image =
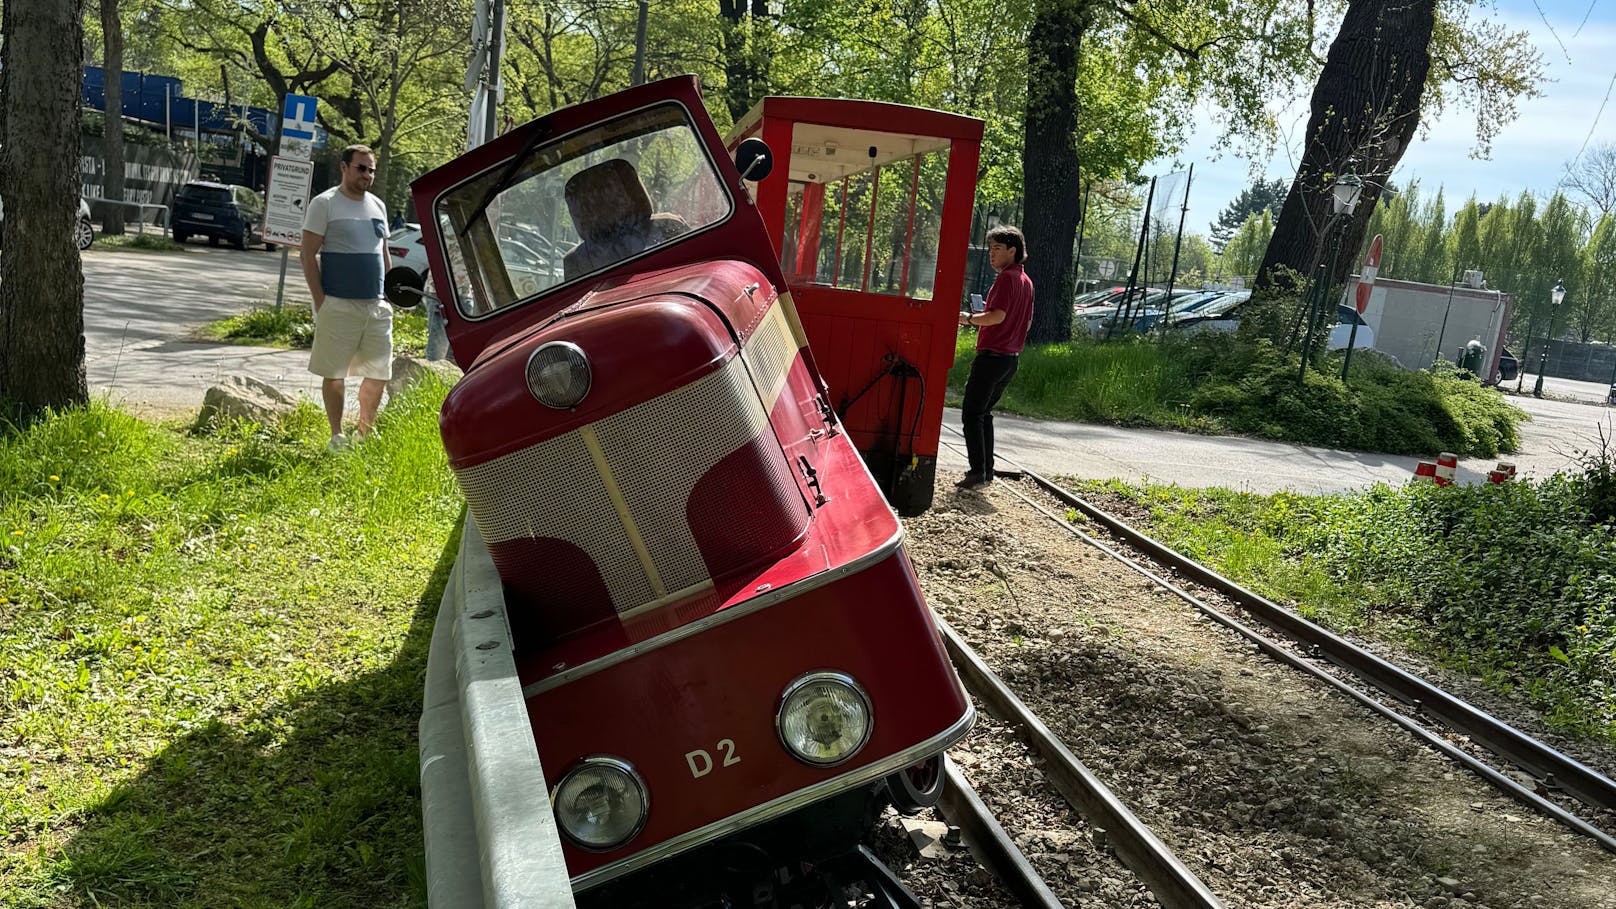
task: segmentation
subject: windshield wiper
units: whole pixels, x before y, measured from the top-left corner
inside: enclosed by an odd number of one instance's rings
[[[483,197],[457,235],[463,238],[493,202],[494,198],[508,188],[516,172],[529,158],[539,143],[548,134],[548,130],[536,126],[532,134],[517,154],[512,158],[498,178]]]

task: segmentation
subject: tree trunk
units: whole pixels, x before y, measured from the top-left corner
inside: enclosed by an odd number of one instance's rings
[[[1355,262],[1369,220],[1385,182],[1412,140],[1418,126],[1420,105],[1430,65],[1430,45],[1434,24],[1434,2],[1390,4],[1375,0],[1350,0],[1339,33],[1333,42],[1313,94],[1304,157],[1284,203],[1256,282],[1259,289],[1274,286],[1281,265],[1308,277],[1324,254],[1326,228],[1343,230],[1338,256],[1326,271],[1332,285],[1343,280]],[[1362,196],[1349,222],[1332,224],[1331,184],[1337,174],[1354,172],[1364,180]]]
[[[1074,292],[1073,252],[1079,213],[1079,165],[1076,140],[1078,108],[1076,81],[1080,43],[1092,20],[1092,0],[1037,0],[1028,42],[1028,78],[1023,157],[1025,212],[1022,226],[1027,242],[1025,269],[1035,288],[1035,309],[1028,340],[1040,343],[1070,341]]]
[[[87,403],[83,326],[83,275],[73,237],[80,192],[80,92],[83,0],[30,0],[4,3],[0,16],[0,34],[4,40],[0,73],[0,133],[9,137],[0,153],[0,195],[7,201],[0,255],[0,397],[20,405],[24,413]]]
[[[724,98],[733,121],[739,121],[762,96],[767,82],[761,36],[757,32],[768,12],[766,0],[719,0],[721,23],[721,43],[726,79]]]
[[[104,81],[103,198],[122,202],[125,191],[125,176],[121,111],[123,58],[123,36],[120,12],[120,0],[100,0],[101,22],[104,39],[103,71]],[[108,235],[122,235],[125,231],[125,208],[120,204],[107,204],[103,219],[103,232]]]

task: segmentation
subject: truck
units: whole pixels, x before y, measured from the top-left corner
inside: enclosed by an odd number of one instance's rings
[[[1422,369],[1444,359],[1458,364],[1468,343],[1476,339],[1485,349],[1477,375],[1485,385],[1501,382],[1500,357],[1511,322],[1514,301],[1509,294],[1486,287],[1482,272],[1471,270],[1451,286],[1381,278],[1373,279],[1362,315],[1365,323],[1373,329],[1374,348],[1408,369]],[[1356,300],[1360,276],[1350,276],[1341,305],[1352,309]]]

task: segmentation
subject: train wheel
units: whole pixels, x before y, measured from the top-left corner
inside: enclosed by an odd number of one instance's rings
[[[944,783],[943,762],[944,754],[937,754],[917,764],[899,771],[887,777],[885,783],[893,806],[903,815],[913,815],[936,805],[941,795]]]

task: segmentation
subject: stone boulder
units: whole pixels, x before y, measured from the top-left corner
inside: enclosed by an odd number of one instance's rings
[[[242,419],[266,425],[276,422],[280,417],[292,411],[298,402],[296,398],[261,380],[243,376],[230,376],[208,389],[193,429],[197,431],[205,431],[227,421]]]
[[[392,370],[392,377],[387,386],[387,395],[390,400],[418,382],[427,374],[434,374],[447,385],[452,386],[458,382],[463,373],[451,360],[430,361],[420,357],[408,356],[398,356],[393,359]]]

